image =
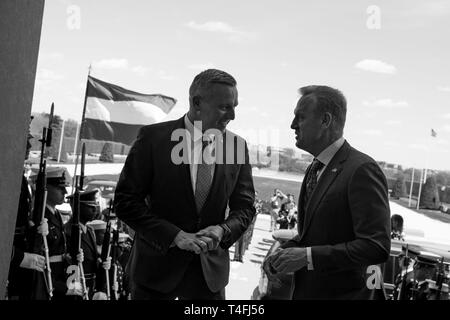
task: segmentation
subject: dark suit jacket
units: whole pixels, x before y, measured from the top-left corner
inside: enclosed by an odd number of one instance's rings
[[[239,145],[245,146],[245,164],[216,164],[210,193],[200,213],[197,213],[190,175],[189,163],[174,164],[171,157],[173,151],[186,157],[180,147],[181,138],[171,142],[171,136],[175,129],[184,129],[184,117],[177,120],[146,126],[141,129],[130,151],[118,182],[115,194],[115,208],[118,217],[136,231],[134,243],[128,266],[131,281],[160,292],[167,293],[175,289],[195,254],[175,247],[170,247],[179,230],[194,233],[208,226],[220,224],[225,221],[231,231],[231,237],[222,242],[217,250],[200,255],[203,272],[207,284],[211,291],[215,292],[227,286],[229,274],[229,256],[228,249],[244,232],[252,221],[255,211],[253,206],[254,198],[254,190],[246,143],[243,139],[227,131],[228,138],[235,138]],[[227,205],[230,209],[229,216],[225,217]],[[234,150],[236,155],[236,144]]]
[[[305,214],[303,227],[299,224],[299,235],[283,245],[284,248],[293,247],[311,247],[314,270],[309,272],[306,267],[295,273],[295,288],[292,299],[369,299],[374,292],[366,287],[367,266],[385,262],[389,258],[390,248],[390,213],[387,182],[382,171],[374,160],[368,156],[358,151],[345,142],[324,171],[303,212],[299,202],[299,214]],[[300,199],[305,191],[305,184],[302,184]]]

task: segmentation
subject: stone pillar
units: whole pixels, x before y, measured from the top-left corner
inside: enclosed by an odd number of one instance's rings
[[[26,141],[30,117],[34,86],[44,6],[44,0],[0,0],[0,85],[1,108],[0,127],[0,260],[0,299],[4,299],[8,273],[18,205],[26,146]]]

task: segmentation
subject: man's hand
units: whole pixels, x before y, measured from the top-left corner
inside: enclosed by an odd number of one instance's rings
[[[277,273],[285,274],[294,272],[299,270],[307,266],[307,253],[306,248],[293,247],[291,248],[283,249],[275,253],[271,257],[271,265]]]
[[[278,249],[270,255],[264,259],[263,264],[263,269],[267,276],[270,281],[273,282],[275,287],[279,287],[281,286],[281,282],[279,278],[279,276],[276,271],[272,266],[273,257],[275,256],[275,252],[276,253],[281,249]]]
[[[217,225],[213,225],[215,226],[209,226],[197,232],[196,235],[198,237],[207,237],[211,239],[213,240],[208,244],[208,250],[214,250],[218,248],[219,244],[223,238],[224,232],[223,228]]]
[[[42,272],[44,271],[45,265],[45,258],[42,256],[37,254],[24,252],[24,257],[21,263],[20,262],[20,267],[35,270]]]
[[[191,233],[187,233],[183,231],[180,231],[176,236],[174,240],[174,244],[179,248],[183,250],[192,251],[196,253],[196,254],[200,254],[202,252],[207,252],[208,250],[208,244],[200,237],[196,236],[196,234]]]
[[[47,236],[49,232],[48,227],[47,218],[44,218],[40,225],[39,225],[37,229],[37,233],[38,233],[44,236]]]

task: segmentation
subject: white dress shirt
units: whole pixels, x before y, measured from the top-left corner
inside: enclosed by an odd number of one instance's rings
[[[198,164],[203,161],[202,154],[202,147],[203,135],[202,131],[195,127],[186,114],[184,118],[185,128],[189,133],[188,140],[190,137],[190,149],[188,143],[188,156],[190,167],[191,180],[192,188],[195,195],[197,175]],[[205,154],[212,154],[212,152],[215,148],[215,143],[214,134],[207,138],[212,142],[207,146],[205,150]],[[214,177],[215,166],[212,166],[212,176]],[[212,163],[215,163],[215,158],[211,157]]]

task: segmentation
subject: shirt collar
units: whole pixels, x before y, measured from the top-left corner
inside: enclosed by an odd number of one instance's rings
[[[321,152],[316,158],[318,160],[326,166],[330,163],[332,159],[337,152],[342,146],[346,140],[342,137],[339,138],[339,139],[334,142]]]
[[[194,125],[189,118],[187,114],[186,114],[184,118],[185,127],[186,129],[189,133],[191,137],[191,140],[195,142],[202,141],[203,139],[203,134],[201,130],[200,130],[196,127]],[[215,138],[215,134],[210,134],[209,136],[208,134],[209,143],[210,143],[214,142]]]
[[[52,207],[48,204],[46,204],[47,209],[49,209],[49,211],[53,214],[55,214],[56,211],[54,207]]]
[[[192,141],[196,142],[200,140],[202,140],[203,134],[197,127],[195,127],[188,117],[187,113],[184,118],[185,127],[188,132],[189,132]]]

